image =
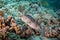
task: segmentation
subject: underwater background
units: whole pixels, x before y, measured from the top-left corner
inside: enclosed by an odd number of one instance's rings
[[[4,15],[5,13],[4,17],[7,18],[9,16],[7,15],[12,15],[15,19],[17,24],[20,24],[23,26],[23,30],[24,29],[24,25],[22,25],[23,24],[20,19],[20,18],[23,14],[27,14],[30,15],[35,19],[39,18],[40,17],[44,18],[45,19],[57,18],[60,19],[60,0],[0,0],[0,12],[1,10],[4,11]],[[59,40],[56,38],[46,38],[42,36],[37,36],[35,35],[27,39],[21,39],[19,35],[17,35],[14,33],[10,33],[9,35],[11,38],[11,40]],[[48,16],[45,14],[49,14],[49,16]],[[41,26],[43,26],[42,24]],[[60,27],[60,26],[59,25],[59,27]]]

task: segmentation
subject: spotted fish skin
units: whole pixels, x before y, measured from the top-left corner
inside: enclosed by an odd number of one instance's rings
[[[24,16],[21,17],[21,20],[31,27],[31,28],[36,30],[39,31],[40,30],[40,26],[38,25],[28,17],[24,15]]]

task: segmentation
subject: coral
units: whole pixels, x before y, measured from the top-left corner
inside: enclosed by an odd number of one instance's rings
[[[56,18],[59,19],[60,18],[60,12],[59,12],[60,10],[57,11],[57,12],[55,12],[56,10],[60,8],[58,7],[60,5],[60,3],[59,3],[60,1],[58,2],[55,0],[55,1],[52,1],[50,2],[50,0],[46,0],[44,1],[44,0],[0,0],[0,11],[4,11],[4,16],[6,18],[8,17],[8,15],[12,15],[15,19],[17,24],[20,24],[22,28],[21,29],[24,31],[25,30],[26,30],[28,25],[23,22],[21,19],[21,17],[26,14],[32,16],[36,22],[36,20],[41,27],[43,32],[44,27],[45,28],[45,26],[48,26],[49,28],[51,28],[56,26],[56,27],[59,27],[60,28],[59,26],[60,26],[60,25],[57,25],[57,24],[51,24],[49,23],[50,22],[50,20],[52,20],[55,21],[56,23],[60,22],[60,21],[57,22],[55,20]],[[26,39],[21,39],[20,36],[15,34],[15,33],[9,33],[9,37],[11,38],[11,40],[59,40],[57,38],[47,38],[41,35],[41,36],[36,36],[36,35],[32,36]],[[56,6],[57,4],[59,4],[58,6]],[[41,33],[41,34],[43,33],[44,34],[44,32]],[[59,35],[58,38],[59,38]],[[56,2],[57,2],[57,3]],[[55,3],[55,4],[54,4]],[[55,5],[56,4],[56,5]],[[32,18],[31,18],[32,19]],[[54,22],[53,22],[54,23]]]

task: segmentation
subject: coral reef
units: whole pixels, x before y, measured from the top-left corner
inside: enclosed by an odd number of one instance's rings
[[[2,36],[0,36],[0,38],[2,38],[2,40],[6,39],[6,40],[59,40],[60,39],[60,10],[59,9],[60,9],[59,5],[60,5],[60,1],[57,1],[57,0],[54,1],[53,0],[0,0],[0,21],[3,21],[3,23],[1,24],[0,22],[0,26],[3,26],[3,29],[2,29],[3,31],[2,32],[4,33],[4,35],[2,33],[0,33],[0,35],[2,35]],[[7,26],[10,26],[9,28],[7,27],[6,28],[4,27],[5,25],[4,25],[5,21]],[[5,33],[6,30],[8,30],[8,32],[7,33]],[[7,38],[5,38],[6,35],[8,35]],[[16,31],[16,33],[13,30],[14,29]],[[24,17],[24,19],[22,19]],[[12,23],[10,24],[10,22]],[[12,25],[13,27],[11,27]],[[18,30],[20,30],[19,32]],[[4,36],[4,37],[1,37]],[[3,19],[1,20],[1,19]],[[0,31],[1,32],[1,30]],[[9,30],[11,30],[9,31]],[[57,5],[57,6],[56,5]],[[10,15],[10,16],[9,16]],[[25,19],[26,18],[26,19]],[[11,20],[10,20],[11,19]],[[9,24],[8,23],[9,23]],[[2,25],[3,24],[3,25]],[[17,25],[18,25],[18,26]],[[10,27],[11,27],[11,28]],[[10,29],[9,28],[10,28]],[[4,30],[5,30],[5,31]]]

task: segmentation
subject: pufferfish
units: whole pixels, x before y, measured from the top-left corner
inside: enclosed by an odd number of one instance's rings
[[[27,24],[28,26],[37,31],[40,31],[41,29],[39,25],[38,25],[30,15],[23,15],[21,18],[21,20]]]

